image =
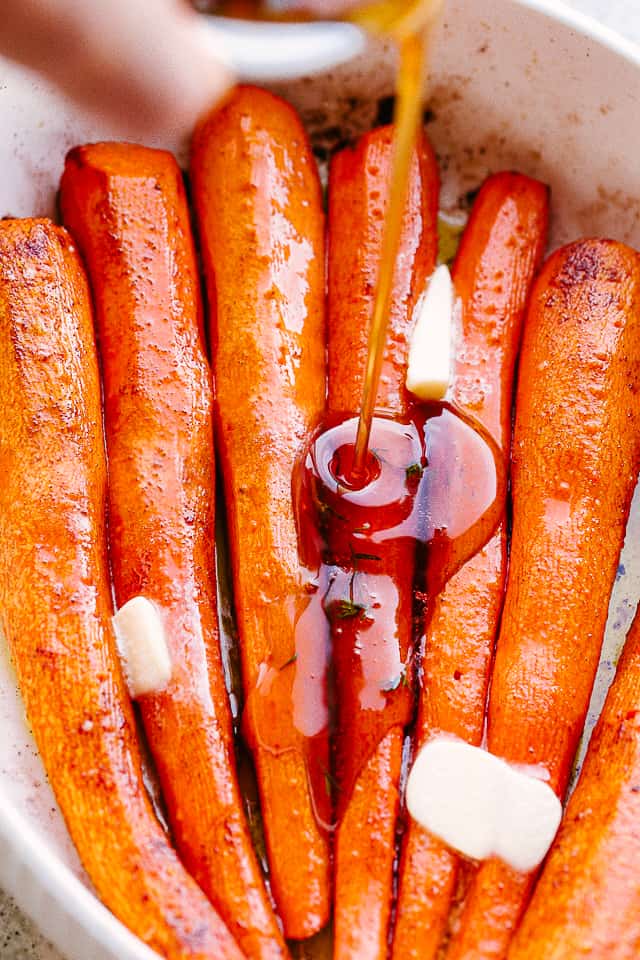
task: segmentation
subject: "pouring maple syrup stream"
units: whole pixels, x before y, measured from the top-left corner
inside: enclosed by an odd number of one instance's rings
[[[377,285],[369,342],[367,363],[354,452],[349,471],[352,483],[366,483],[367,472],[366,465],[386,339],[393,287],[395,265],[399,243],[410,168],[421,118],[428,46],[432,29],[443,7],[444,0],[377,0],[367,3],[336,0],[223,0],[213,3],[213,12],[232,17],[273,20],[305,20],[338,18],[358,24],[374,35],[389,37],[398,44],[400,58],[397,82],[397,96],[394,120],[394,158],[389,204],[386,217],[381,264]]]
[[[432,27],[443,5],[443,0],[425,0],[406,9],[407,5],[400,2],[365,7],[357,18],[370,29],[387,33],[398,41],[400,56],[394,124],[394,156],[390,194],[383,240],[383,248],[369,339],[367,363],[355,445],[352,470],[354,479],[365,476],[367,456],[382,364],[392,297],[395,266],[399,244],[410,168],[420,122],[428,46]]]

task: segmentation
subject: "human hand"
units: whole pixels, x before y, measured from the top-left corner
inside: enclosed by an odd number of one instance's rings
[[[224,96],[233,82],[231,70],[226,63],[213,29],[187,3],[178,0],[1,0],[0,54],[38,71],[49,78],[69,96],[139,137],[178,138],[188,134],[201,114]]]

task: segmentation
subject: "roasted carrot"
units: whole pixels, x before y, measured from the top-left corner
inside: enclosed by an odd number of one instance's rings
[[[572,960],[577,957],[592,960],[635,960],[640,953],[640,832],[638,828],[640,821],[640,613],[631,628],[616,676],[590,744],[577,788],[571,798],[561,827],[523,921],[509,952],[512,960]]]
[[[533,289],[520,359],[512,469],[513,529],[508,584],[493,672],[488,714],[488,750],[512,763],[538,765],[557,794],[563,797],[584,721],[599,657],[611,591],[640,460],[640,363],[640,262],[635,252],[615,241],[585,240],[559,250],[546,263]],[[496,859],[483,862],[472,881],[459,925],[447,952],[448,960],[503,958],[529,897],[534,877],[517,873]]]
[[[0,224],[0,367],[3,387],[0,399],[0,616],[13,658],[29,722],[50,781],[82,861],[101,899],[121,921],[162,956],[174,960],[240,960],[242,954],[216,912],[180,863],[154,814],[144,787],[134,720],[118,660],[110,620],[112,613],[105,524],[107,490],[99,380],[88,289],[79,258],[67,233],[44,220],[4,221]]]
[[[245,694],[244,726],[257,771],[272,887],[288,938],[310,937],[327,923],[330,907],[328,816],[324,779],[329,765],[325,673],[328,631],[314,571],[300,563],[292,494],[292,473],[323,413],[325,390],[324,266],[324,217],[317,168],[301,122],[289,104],[259,88],[240,87],[223,108],[206,119],[196,133],[192,158],[193,183],[210,301],[218,440],[227,504],[235,599]]]
[[[105,143],[76,148],[68,155],[61,186],[61,211],[85,258],[94,299],[103,378],[109,477],[110,555],[118,605],[142,593],[162,612],[172,664],[172,678],[165,691],[141,699],[143,722],[159,775],[175,840],[184,863],[215,906],[247,956],[268,959],[285,956],[286,949],[266,891],[245,818],[236,776],[232,723],[221,658],[216,615],[214,548],[214,476],[211,374],[206,356],[196,262],[182,175],[171,154],[133,145]]]
[[[330,530],[328,540],[336,566],[328,607],[332,622],[333,654],[337,694],[337,728],[335,742],[335,768],[338,793],[335,850],[335,957],[339,960],[385,958],[392,899],[392,880],[403,738],[412,713],[412,598],[416,543],[406,536],[379,547],[360,533],[339,550]],[[328,405],[330,418],[358,414],[363,385],[369,330],[380,260],[392,154],[392,129],[387,127],[371,132],[333,158],[329,183],[329,382]],[[401,419],[409,417],[411,402],[405,390],[408,336],[415,306],[435,265],[437,248],[438,173],[435,158],[426,139],[422,137],[413,163],[394,285],[393,306],[377,404],[378,409]]]
[[[504,470],[508,466],[511,438],[511,408],[514,372],[527,296],[547,244],[548,192],[542,183],[515,173],[501,173],[488,178],[477,197],[452,270],[458,301],[455,366],[450,397],[455,407],[493,439]],[[503,601],[506,572],[505,496],[495,505],[499,526],[487,544],[459,570],[436,597],[429,597],[422,685],[415,731],[415,748],[419,748],[433,735],[444,731],[479,746],[483,733],[488,682],[494,643]],[[442,939],[458,877],[459,858],[418,824],[409,821],[403,839],[396,923],[393,945],[393,957],[425,960],[436,955]],[[475,491],[471,486],[461,492],[471,497]],[[463,513],[464,502],[455,506]]]

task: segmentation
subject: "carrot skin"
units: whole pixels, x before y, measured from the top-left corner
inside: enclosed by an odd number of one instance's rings
[[[527,297],[544,253],[548,226],[548,190],[542,183],[515,173],[500,173],[488,178],[478,194],[451,273],[460,305],[452,398],[456,408],[474,420],[495,442],[505,470],[510,453],[513,379]],[[459,570],[435,598],[429,598],[422,685],[415,734],[416,749],[440,731],[451,734],[479,746],[484,728],[486,698],[496,632],[503,603],[506,572],[505,498],[497,506],[500,525],[488,543]],[[393,957],[421,960],[435,957],[443,937],[458,877],[459,858],[417,823],[410,821],[404,834]]]
[[[435,601],[429,618],[423,667],[423,675],[415,742],[417,748],[439,732],[451,733],[477,746],[481,743],[487,688],[494,640],[503,599],[506,564],[505,530],[502,524],[501,529],[446,585]],[[408,819],[402,841],[396,921],[393,943],[393,958],[436,958],[446,931],[451,907],[457,888],[461,864],[459,856],[415,821]]]
[[[541,765],[548,773],[550,785],[562,798],[582,730],[601,649],[610,596],[640,460],[639,387],[640,263],[636,252],[614,241],[585,240],[561,249],[548,260],[535,285],[530,303],[521,354],[512,465],[513,531],[508,583],[493,674],[488,716],[488,749],[512,763]],[[474,960],[504,957],[531,892],[534,876],[518,874],[496,860],[482,863],[472,882],[458,931],[449,945],[447,960]]]
[[[399,806],[399,784],[404,733],[412,712],[413,581],[416,544],[407,537],[385,544],[381,562],[365,560],[358,563],[359,586],[372,595],[362,600],[368,611],[365,623],[358,618],[332,621],[333,656],[337,690],[338,723],[334,746],[338,787],[338,822],[335,841],[335,959],[340,960],[377,960],[386,956],[391,907],[396,818]],[[362,393],[370,323],[379,269],[392,154],[392,130],[388,127],[373,131],[332,159],[329,187],[329,415],[337,419],[358,412]],[[393,303],[376,409],[407,420],[412,402],[405,389],[408,335],[414,308],[435,265],[437,250],[438,173],[435,158],[426,138],[421,139],[413,163],[394,285]],[[371,676],[376,676],[385,660],[401,663],[405,680],[384,686],[371,690]],[[355,569],[343,555],[334,587],[344,580],[345,597]],[[365,554],[379,552],[364,539],[359,548]]]
[[[592,960],[633,960],[640,954],[640,884],[638,872],[640,857],[640,633],[640,618],[638,614],[628,636],[618,670],[590,744],[577,787],[569,802],[561,827],[524,918],[509,951],[509,958],[515,960],[569,960],[576,957]]]
[[[393,727],[360,772],[340,822],[336,846],[338,896],[335,907],[336,921],[334,956],[365,957],[384,957],[386,952],[391,906],[391,881],[397,819],[399,811],[399,784],[401,772],[403,737],[403,728]],[[366,834],[368,842],[366,849],[359,841]]]
[[[105,525],[107,491],[99,378],[88,289],[80,261],[69,235],[46,220],[4,221],[0,224],[0,366],[3,388],[0,404],[0,531],[0,596],[2,627],[10,647],[30,725],[50,781],[83,864],[103,902],[129,929],[168,960],[241,960],[242,954],[216,912],[179,862],[153,812],[144,787],[134,720],[118,659],[110,618],[112,614]]]
[[[76,238],[84,257],[92,287],[104,385],[105,421],[109,468],[110,557],[119,607],[140,593],[155,603],[163,618],[172,664],[172,679],[164,692],[142,698],[140,706],[144,725],[159,775],[175,840],[184,863],[215,906],[247,956],[273,960],[287,953],[253,848],[237,781],[231,717],[220,652],[216,609],[214,545],[214,474],[211,376],[206,354],[195,254],[181,172],[171,154],[129,144],[105,143],[76,148],[68,155],[61,185],[61,206],[65,222]]]
[[[216,425],[227,507],[246,706],[243,723],[257,771],[273,891],[287,937],[298,940],[317,933],[328,921],[330,910],[329,839],[323,821],[329,821],[323,777],[329,763],[325,677],[328,629],[315,583],[316,571],[301,564],[292,498],[292,473],[322,415],[325,395],[324,256],[324,217],[317,169],[304,129],[291,106],[259,88],[239,87],[224,107],[204,120],[196,134],[192,153],[192,175],[212,316],[211,333],[216,391]]]

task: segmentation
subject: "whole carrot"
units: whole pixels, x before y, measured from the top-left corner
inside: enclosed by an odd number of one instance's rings
[[[633,960],[640,954],[640,879],[637,871],[640,858],[640,641],[640,614],[632,626],[616,676],[590,744],[578,785],[570,801],[561,827],[523,921],[509,952],[512,960],[572,960],[577,957],[593,960]]]
[[[144,787],[134,721],[116,651],[110,620],[112,612],[105,525],[107,487],[98,372],[87,283],[69,235],[46,220],[4,221],[0,224],[0,365],[3,387],[0,399],[0,616],[13,658],[29,722],[51,784],[87,873],[106,906],[147,944],[169,960],[241,960],[242,955],[217,913],[179,862],[153,812]]]
[[[560,797],[564,794],[577,744],[581,734],[599,657],[609,601],[640,459],[640,395],[638,379],[640,340],[640,263],[635,252],[618,242],[597,239],[582,241],[559,250],[548,260],[535,285],[530,303],[520,362],[512,472],[513,532],[508,583],[492,680],[487,733],[489,751],[513,763],[539,765]],[[496,859],[483,862],[473,879],[460,922],[447,953],[448,960],[504,957],[530,894],[534,876],[517,873]]]
[[[332,626],[337,708],[335,759],[338,822],[335,840],[335,957],[339,960],[375,960],[386,956],[392,896],[392,880],[404,732],[412,714],[412,598],[416,543],[408,536],[380,545],[360,531],[343,543],[336,523],[329,522],[328,542],[336,565],[328,606]],[[357,414],[363,387],[369,328],[380,261],[392,155],[392,129],[378,128],[333,158],[329,183],[329,412],[331,419]],[[411,402],[405,390],[408,339],[414,308],[435,265],[437,245],[438,173],[434,154],[423,136],[413,164],[394,285],[393,306],[377,404],[379,410],[407,420]],[[373,530],[377,522],[374,510],[366,521]]]
[[[222,109],[208,117],[197,131],[193,145],[192,175],[210,302],[218,438],[227,508],[245,699],[244,728],[256,766],[274,896],[288,937],[301,940],[325,926],[330,910],[328,811],[325,781],[329,762],[325,676],[328,631],[318,590],[317,563],[306,567],[300,560],[292,494],[292,472],[323,412],[325,388],[324,271],[324,220],[318,172],[303,127],[293,109],[282,100],[258,88],[240,87]]]
[[[508,466],[511,438],[511,407],[514,372],[527,296],[545,250],[548,218],[548,191],[542,183],[515,173],[501,173],[490,177],[479,191],[451,273],[458,301],[455,363],[450,394],[453,405],[493,439],[504,470]],[[458,571],[437,596],[429,597],[422,685],[415,734],[416,749],[438,732],[450,733],[478,746],[482,738],[491,659],[503,600],[506,574],[506,498],[494,507],[500,525],[487,544]],[[459,873],[460,859],[416,822],[409,822],[403,838],[396,925],[393,944],[393,957],[425,960],[436,955],[443,936]],[[462,501],[453,506],[463,516],[467,506]],[[473,496],[474,487],[467,487],[461,495]]]
[[[93,292],[104,385],[105,421],[109,468],[110,553],[118,606],[141,594],[153,601],[162,614],[172,663],[172,679],[164,691],[141,699],[142,718],[160,779],[175,840],[184,863],[215,906],[247,956],[266,959],[285,956],[285,948],[252,845],[237,781],[230,710],[220,653],[216,613],[214,550],[214,473],[211,375],[206,355],[196,263],[181,172],[171,154],[128,144],[106,143],[77,148],[68,155],[60,191],[64,221],[77,239],[86,262]]]

